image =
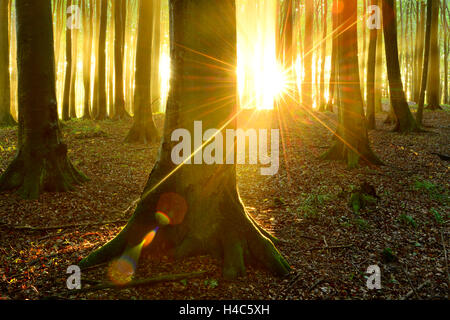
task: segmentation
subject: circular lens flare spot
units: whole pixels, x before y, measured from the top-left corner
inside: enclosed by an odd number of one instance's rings
[[[123,256],[118,259],[112,262],[109,268],[108,273],[109,278],[114,284],[119,285],[123,285],[129,283],[132,279],[135,272],[136,265],[132,258],[127,256]]]

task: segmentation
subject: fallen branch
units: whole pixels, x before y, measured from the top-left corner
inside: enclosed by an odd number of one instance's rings
[[[430,284],[430,281],[428,280],[426,281],[420,285],[414,290],[409,291],[406,295],[401,298],[401,300],[405,300],[409,298],[413,295],[416,294],[414,293],[420,290],[426,286]]]
[[[353,244],[348,244],[350,245],[341,245],[331,246],[319,247],[309,248],[308,250],[312,251],[317,250],[322,250],[335,249],[348,248],[353,247]]]
[[[447,251],[446,249],[444,237],[443,231],[441,229],[440,234],[441,234],[441,238],[444,254],[446,267],[447,275],[447,282],[449,288],[450,286],[450,277],[448,261]]]
[[[127,223],[128,221],[129,220],[121,219],[119,220],[110,221],[98,222],[87,223],[77,224],[69,224],[56,226],[40,227],[36,227],[25,225],[13,226],[15,225],[1,225],[1,227],[6,228],[14,229],[17,230],[38,231],[44,231],[62,229],[75,228],[79,227],[94,226],[106,225],[110,224]]]
[[[89,292],[102,290],[109,289],[122,290],[122,289],[138,287],[143,286],[147,286],[163,282],[169,282],[198,277],[206,273],[206,271],[200,271],[198,272],[169,275],[145,279],[135,280],[123,285],[118,285],[111,283],[105,283],[90,287],[70,292],[69,294]]]

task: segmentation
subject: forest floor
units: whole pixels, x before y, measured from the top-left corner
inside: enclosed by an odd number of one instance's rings
[[[449,271],[448,266],[449,244],[449,163],[432,153],[450,155],[450,114],[448,108],[444,111],[426,112],[424,118],[427,132],[404,135],[394,133],[383,122],[385,115],[377,115],[378,130],[369,132],[374,151],[386,165],[378,167],[362,166],[351,171],[341,162],[322,161],[318,158],[332,143],[332,133],[315,118],[335,129],[336,115],[328,113],[314,113],[314,117],[301,117],[296,111],[283,125],[283,149],[279,174],[269,177],[260,175],[258,166],[242,165],[238,166],[238,183],[241,196],[250,213],[263,226],[282,240],[277,246],[293,267],[291,275],[281,279],[257,267],[248,267],[247,277],[234,281],[224,281],[221,275],[221,262],[209,256],[194,257],[175,262],[169,257],[142,257],[136,271],[136,279],[206,270],[201,277],[135,288],[98,290],[78,293],[66,289],[67,268],[116,235],[125,223],[95,225],[100,222],[128,219],[133,210],[126,210],[140,196],[156,157],[159,146],[130,145],[122,142],[132,121],[111,122],[69,121],[63,130],[72,162],[89,177],[90,181],[78,187],[72,192],[58,194],[46,193],[37,201],[24,201],[11,192],[0,193],[0,299],[42,299],[48,297],[76,299],[397,299],[449,299]],[[0,132],[0,175],[14,157],[17,141],[15,128],[2,128]],[[89,270],[82,274],[83,287],[108,281],[107,266]],[[366,269],[372,265],[379,265],[382,273],[382,290],[368,290]],[[363,184],[374,187],[376,194],[369,196],[357,190]],[[61,226],[54,229],[41,230],[23,227],[38,227]],[[361,196],[359,211],[354,196]],[[158,116],[158,127],[162,129],[162,116]],[[80,225],[75,227],[63,227],[68,224]]]

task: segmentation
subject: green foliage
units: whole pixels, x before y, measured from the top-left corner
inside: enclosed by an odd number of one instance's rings
[[[449,197],[447,192],[445,192],[444,188],[435,184],[430,181],[423,179],[424,180],[417,178],[416,179],[414,183],[414,189],[418,191],[422,191],[427,193],[431,198],[439,201],[443,203],[447,203]]]
[[[445,216],[443,217],[440,212],[435,209],[436,208],[431,208],[430,211],[433,215],[435,219],[438,224],[444,224]]]
[[[204,285],[207,286],[207,287],[212,289],[217,287],[218,285],[218,281],[215,279],[208,279],[204,281]]]
[[[417,228],[417,224],[414,219],[414,218],[408,215],[404,214],[402,214],[401,216],[400,214],[399,220],[404,223],[408,225],[410,225],[415,228]]]
[[[329,194],[310,194],[302,201],[302,205],[299,208],[299,213],[303,214],[304,218],[312,218],[316,217],[320,207],[321,207],[334,198],[333,195]]]
[[[362,218],[356,218],[355,220],[355,224],[357,225],[359,229],[364,230],[368,229],[370,226],[369,227],[369,222],[366,220]]]

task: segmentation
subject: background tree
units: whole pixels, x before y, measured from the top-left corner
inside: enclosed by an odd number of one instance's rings
[[[404,133],[414,131],[419,129],[417,123],[412,115],[407,102],[403,86],[400,69],[398,50],[397,31],[397,27],[395,11],[395,0],[382,0],[383,24],[387,70],[389,83],[390,98],[393,112],[395,113],[396,121],[395,131]]]
[[[237,62],[236,39],[236,13],[234,0],[170,0],[172,37],[171,41],[172,77],[163,141],[157,162],[151,174],[144,192],[133,216],[116,238],[81,261],[80,266],[84,268],[118,257],[125,251],[129,254],[138,251],[146,235],[156,227],[160,227],[152,246],[156,247],[158,241],[171,243],[175,248],[175,256],[179,258],[194,254],[207,253],[223,257],[223,273],[226,278],[232,279],[245,274],[245,262],[258,261],[271,270],[284,276],[291,270],[286,261],[247,213],[240,199],[236,186],[236,165],[215,164],[211,165],[184,165],[177,170],[171,159],[172,148],[176,145],[170,138],[175,128],[186,128],[193,135],[194,120],[202,121],[205,130],[212,128],[235,128],[237,107],[237,79],[235,68],[227,68],[223,66],[235,66]],[[156,211],[164,212],[169,219],[169,224],[165,226],[156,219]],[[211,61],[222,61],[218,68],[210,67]],[[216,79],[216,83],[211,84],[210,79]],[[200,49],[204,55],[196,54]],[[136,260],[140,254],[134,254]],[[235,143],[230,146],[235,149]]]
[[[143,143],[145,144],[155,142],[159,140],[159,135],[153,120],[152,112],[151,89],[151,61],[152,45],[153,25],[152,21],[153,17],[153,4],[144,0],[140,0],[139,13],[138,34],[136,54],[136,63],[135,86],[134,100],[135,110],[133,125],[128,134],[125,141],[129,143]]]
[[[9,11],[8,7],[9,5],[8,1],[5,0],[0,3],[0,126],[6,125],[4,126],[14,125],[15,121],[11,114],[10,110],[11,106],[10,86],[9,51],[9,29],[8,25],[9,17]]]
[[[62,114],[62,120],[66,121],[70,120],[71,116],[70,112],[71,106],[71,92],[73,89],[72,83],[76,70],[74,70],[72,61],[73,57],[72,45],[73,31],[72,27],[68,25],[69,20],[67,18],[66,21],[65,31],[66,37],[66,55],[64,89],[63,95]],[[67,0],[66,5],[66,12],[72,5],[72,0]],[[75,92],[72,93],[75,94]]]
[[[440,91],[441,86],[440,79],[441,75],[440,70],[440,61],[439,36],[439,20],[440,0],[435,0],[431,2],[433,2],[430,41],[429,66],[427,94],[428,108],[433,110],[440,109]]]
[[[423,62],[423,67],[420,94],[418,104],[418,109],[416,117],[418,125],[421,126],[423,121],[423,112],[425,100],[425,96],[427,88],[427,84],[430,62],[429,64],[429,59],[431,51],[430,49],[431,43],[431,38],[433,18],[433,0],[428,0],[427,9],[426,36],[425,34],[425,48]]]
[[[153,14],[154,12],[153,24],[154,22],[153,31],[152,60],[152,67],[153,72],[151,74],[151,94],[152,108],[153,112],[162,111],[163,107],[162,105],[163,103],[161,95],[160,63],[161,49],[161,0],[153,0],[154,6]]]
[[[302,102],[304,106],[308,108],[312,108],[312,90],[313,86],[312,81],[312,73],[313,53],[314,41],[313,32],[306,30],[304,38],[304,45],[303,66],[305,75],[302,84]],[[306,28],[312,28],[314,23],[314,0],[305,0],[305,24]]]
[[[332,33],[333,35],[332,40],[331,67],[329,85],[329,100],[327,106],[327,111],[333,112],[333,103],[338,102],[336,91],[337,85],[337,76],[338,68],[337,61],[338,63],[337,57],[339,30],[341,29],[338,24],[338,15],[337,10],[338,4],[338,0],[333,0],[332,15]]]
[[[74,185],[85,181],[86,177],[74,168],[67,156],[67,146],[63,143],[58,124],[58,119],[55,82],[55,62],[53,46],[53,37],[51,7],[51,1],[16,0],[17,30],[17,37],[19,117],[18,138],[18,151],[15,158],[0,178],[0,190],[9,190],[18,188],[19,195],[27,199],[36,199],[42,191],[70,191]]]
[[[94,5],[87,0],[82,0],[83,26],[83,80],[84,94],[83,115],[83,119],[91,119],[91,78],[92,56],[92,52],[93,32],[94,28],[93,25],[93,21]]]
[[[375,28],[371,29],[369,34],[370,38],[368,51],[367,68],[367,79],[366,83],[367,87],[367,126],[369,130],[375,129],[375,90],[376,68],[376,56],[377,50],[378,30]],[[378,5],[378,0],[372,0],[370,5],[374,6]]]
[[[362,161],[375,164],[381,164],[381,162],[373,153],[370,147],[363,107],[363,101],[360,87],[357,33],[357,0],[345,1],[345,6],[338,2],[338,22],[342,27],[342,34],[338,39],[338,62],[340,66],[338,76],[338,84],[339,96],[341,100],[340,105],[340,116],[335,143],[331,149],[323,155],[323,159],[332,160],[344,160],[350,168],[354,168]]]
[[[100,19],[99,33],[98,44],[98,50],[97,54],[98,60],[98,93],[97,108],[98,112],[95,116],[95,120],[104,120],[108,117],[107,110],[107,103],[106,80],[106,38],[108,15],[108,0],[101,0]]]

